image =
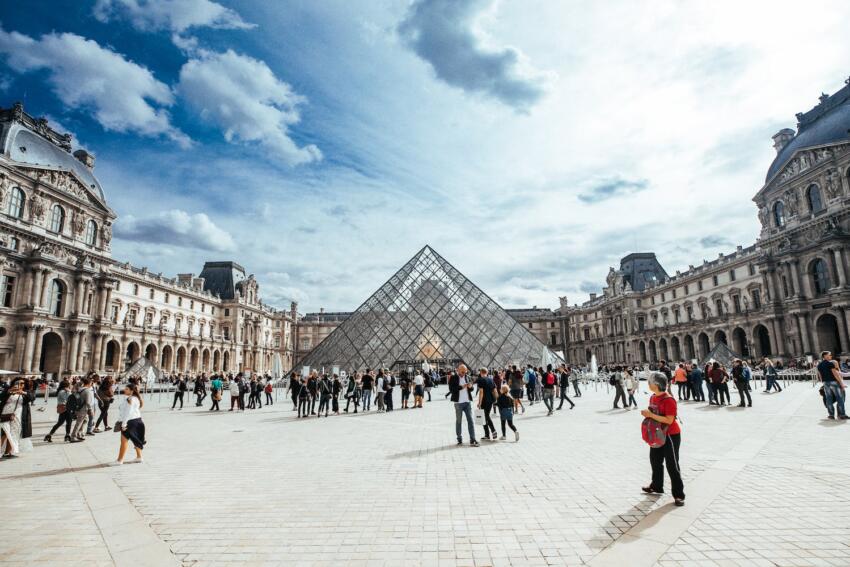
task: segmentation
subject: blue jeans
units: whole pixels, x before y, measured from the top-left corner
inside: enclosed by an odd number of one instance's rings
[[[362,397],[361,404],[364,412],[365,411],[371,408],[371,396],[372,392],[371,389],[362,389]]]
[[[838,412],[838,417],[845,416],[845,390],[841,388],[837,382],[826,382],[824,385],[824,403],[827,409],[829,416],[834,417],[835,413],[833,406],[833,404],[837,404]]]
[[[475,437],[474,424],[472,412],[472,404],[469,402],[462,402],[464,403],[455,402],[456,424],[456,434],[458,442],[462,442],[462,415],[466,414],[470,442],[475,442]]]

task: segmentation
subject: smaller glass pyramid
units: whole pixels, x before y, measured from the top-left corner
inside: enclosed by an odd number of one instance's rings
[[[453,365],[463,361],[471,369],[531,364],[536,365],[556,364],[562,361],[531,333],[434,250],[426,245],[311,352],[299,364],[316,369],[337,367],[346,371],[419,365],[423,362]]]

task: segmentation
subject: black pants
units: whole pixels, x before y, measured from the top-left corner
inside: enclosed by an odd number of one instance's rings
[[[174,393],[174,398],[172,408],[173,409],[175,408],[178,401],[179,400],[181,410],[183,407],[183,403],[184,393],[180,391],[178,391]]]
[[[678,400],[683,400],[683,399],[687,400],[689,398],[688,394],[687,383],[685,382],[677,382],[678,392]]]
[[[203,403],[204,399],[205,399],[207,394],[205,390],[203,390],[195,392],[197,400],[196,401],[196,406],[200,407]]]
[[[316,414],[316,402],[318,397],[316,393],[312,392],[310,394],[310,413],[314,415]]]
[[[293,404],[293,409],[297,409],[298,405],[298,397],[297,393],[293,390],[291,397]]]
[[[326,417],[328,412],[329,408],[330,397],[323,395],[320,400],[318,412],[320,416],[324,409]]]
[[[513,424],[512,418],[510,419],[501,418],[501,423],[502,437],[504,437],[506,433],[506,422],[508,426],[512,431],[516,432],[516,428]]]
[[[245,393],[240,393],[238,397],[238,402],[240,411],[245,409]]]
[[[273,405],[273,400],[272,395],[270,392],[266,392],[265,394],[266,400],[266,404],[269,405]]]
[[[426,388],[426,391],[428,398],[429,403],[431,400],[431,388],[429,387],[430,388]]]
[[[109,400],[107,401],[102,401],[99,406],[100,408],[100,414],[96,423],[94,427],[99,427],[102,422],[105,429],[109,429],[108,420],[108,410],[113,400]]]
[[[531,404],[533,404],[535,400],[535,393],[536,387],[529,384],[526,389],[527,389],[527,396],[530,403]]]
[[[298,416],[301,417],[302,415],[306,417],[310,412],[310,399],[306,397],[302,398],[299,398],[298,411]]]
[[[691,382],[690,386],[693,393],[693,399],[696,401],[705,401],[705,394],[702,385],[702,379],[697,381]]]
[[[50,431],[49,435],[52,436],[59,427],[64,424],[65,426],[65,433],[66,437],[70,435],[71,427],[74,417],[70,412],[66,411],[58,415],[59,416],[56,423]]]
[[[680,434],[667,436],[667,441],[664,446],[656,448],[650,448],[650,461],[652,469],[652,481],[651,486],[655,491],[663,492],[664,480],[664,466],[666,463],[666,468],[671,481],[672,495],[676,498],[685,498],[684,488],[680,472],[679,462]]]
[[[752,401],[751,396],[749,390],[749,385],[745,380],[740,382],[736,382],[740,399],[740,406],[743,407],[745,406],[745,397],[747,401],[747,405],[752,406]]]
[[[621,385],[618,384],[614,386],[616,394],[614,401],[614,408],[619,408],[619,400],[622,399],[623,404],[623,408],[627,408],[627,400],[625,392]]]
[[[333,396],[331,400],[332,406],[331,410],[333,411],[331,412],[338,413],[339,411],[339,401],[337,396]]]
[[[213,395],[212,401],[212,405],[210,409],[211,411],[215,410],[216,411],[220,411],[219,402],[219,400],[214,396]]]
[[[730,395],[729,386],[728,382],[724,382],[726,383],[719,384],[718,387],[720,401],[722,404],[725,397],[725,403],[731,404],[731,400]]]
[[[484,437],[487,438],[491,431],[493,439],[497,436],[497,432],[494,424],[492,421],[490,414],[493,407],[493,403],[482,402],[482,409],[484,413],[485,424],[484,425]]]
[[[565,385],[560,387],[560,402],[558,408],[560,410],[563,405],[565,399],[573,408],[575,404],[572,401],[567,394],[568,387],[569,386]]]
[[[385,407],[385,411],[393,411],[393,400],[392,396],[393,390],[388,390],[384,395]]]
[[[345,412],[348,412],[350,404],[353,402],[354,404],[354,413],[357,413],[358,408],[359,404],[358,396],[352,393],[346,396],[347,399],[345,408]]]

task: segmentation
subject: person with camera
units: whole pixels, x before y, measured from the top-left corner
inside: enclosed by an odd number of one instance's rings
[[[449,380],[449,391],[451,399],[455,406],[457,446],[463,445],[462,430],[462,417],[466,415],[470,445],[476,447],[479,445],[475,438],[474,422],[472,412],[472,394],[473,384],[467,377],[468,369],[464,364],[460,364],[457,368],[457,372],[453,374]]]

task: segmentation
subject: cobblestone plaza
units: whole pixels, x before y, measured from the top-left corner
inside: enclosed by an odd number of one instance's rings
[[[682,466],[688,506],[674,509],[670,496],[647,496],[639,490],[650,474],[646,447],[640,438],[638,411],[611,410],[606,386],[586,389],[573,411],[565,409],[548,418],[540,403],[516,419],[521,441],[454,447],[452,403],[444,400],[445,387],[438,388],[424,410],[296,420],[289,401],[281,396],[274,406],[243,413],[210,413],[205,407],[171,411],[168,396],[149,395],[144,406],[149,438],[145,463],[106,468],[117,449],[117,434],[103,433],[76,445],[36,443],[35,451],[1,466],[4,490],[0,513],[17,521],[4,524],[1,565],[55,566],[396,565],[494,566],[504,565],[685,566],[847,566],[850,537],[850,500],[844,488],[848,480],[845,422],[827,422],[817,390],[801,382],[778,394],[756,394],[753,409],[745,411],[682,403]],[[34,439],[41,439],[54,415],[50,411],[34,412]],[[648,396],[643,382],[638,401],[644,407]]]

